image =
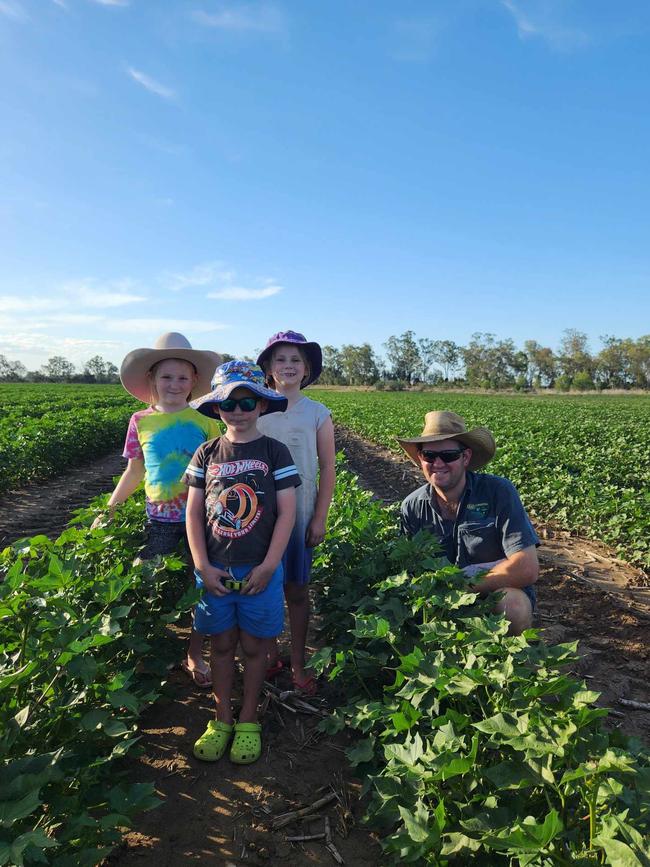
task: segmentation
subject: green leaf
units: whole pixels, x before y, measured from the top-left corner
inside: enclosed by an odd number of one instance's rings
[[[354,767],[362,763],[372,761],[374,757],[374,739],[364,739],[346,750],[346,755],[353,767]]]
[[[432,824],[430,815],[423,803],[419,801],[416,807],[415,813],[400,805],[399,812],[405,827],[410,838],[417,843],[423,843],[429,839],[430,833],[430,827]]]
[[[40,796],[40,788],[36,788],[26,794],[24,797],[17,801],[0,801],[0,827],[11,827],[15,822],[28,816],[40,807],[42,803]]]
[[[599,846],[604,850],[607,857],[607,863],[613,867],[647,867],[649,859],[645,858],[643,862],[634,852],[629,845],[619,840],[601,835],[594,837],[593,841],[595,845]]]
[[[57,841],[47,836],[41,830],[32,830],[21,835],[9,843],[0,842],[0,865],[9,864],[18,867],[22,867],[23,863],[23,856],[28,847],[32,847],[37,850],[50,849],[58,846]]]

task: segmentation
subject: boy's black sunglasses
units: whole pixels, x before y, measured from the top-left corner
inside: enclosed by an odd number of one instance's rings
[[[462,454],[465,450],[465,447],[451,450],[436,451],[425,449],[420,449],[419,453],[426,462],[432,463],[439,457],[446,465],[459,459]]]
[[[229,413],[234,411],[238,405],[243,412],[250,412],[254,410],[259,400],[258,397],[248,396],[237,399],[229,398],[221,401],[218,405],[219,410]]]

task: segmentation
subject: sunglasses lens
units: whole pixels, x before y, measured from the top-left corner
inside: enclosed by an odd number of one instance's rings
[[[432,464],[438,457],[446,464],[452,463],[460,457],[464,450],[465,449],[461,449],[438,451],[426,450],[422,449],[421,454],[424,460]]]
[[[231,398],[221,401],[218,408],[227,413],[233,412],[238,405],[243,412],[250,412],[254,410],[259,399],[251,396],[238,399]]]

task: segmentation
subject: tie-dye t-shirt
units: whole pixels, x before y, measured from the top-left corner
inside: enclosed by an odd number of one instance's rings
[[[144,460],[145,476],[146,512],[150,519],[165,522],[184,522],[187,497],[187,487],[181,480],[191,458],[198,447],[205,441],[220,435],[220,429],[216,420],[208,418],[191,407],[172,413],[164,413],[151,407],[133,414],[130,420],[123,454],[124,458]]]

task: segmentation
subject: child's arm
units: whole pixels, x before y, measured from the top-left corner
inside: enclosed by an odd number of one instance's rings
[[[296,494],[294,486],[277,491],[277,516],[270,544],[266,555],[262,563],[254,567],[246,578],[246,582],[240,592],[244,595],[250,595],[258,593],[265,589],[281,560],[288,543],[295,522],[296,506]]]
[[[325,534],[327,517],[334,491],[335,483],[335,448],[334,429],[331,417],[327,417],[317,432],[317,450],[319,466],[319,484],[314,513],[306,532],[306,542],[309,547],[314,547],[323,541]]]
[[[194,564],[208,592],[221,596],[230,593],[221,582],[221,578],[229,578],[228,573],[213,566],[208,558],[205,536],[205,492],[203,488],[190,486],[188,490],[188,497],[186,509],[186,528],[188,540]]]
[[[92,525],[91,529],[96,529],[106,518],[111,519],[117,506],[126,501],[135,491],[141,483],[145,475],[144,459],[133,458],[128,460],[127,466],[116,486],[108,501],[108,516],[104,513],[96,518]]]

